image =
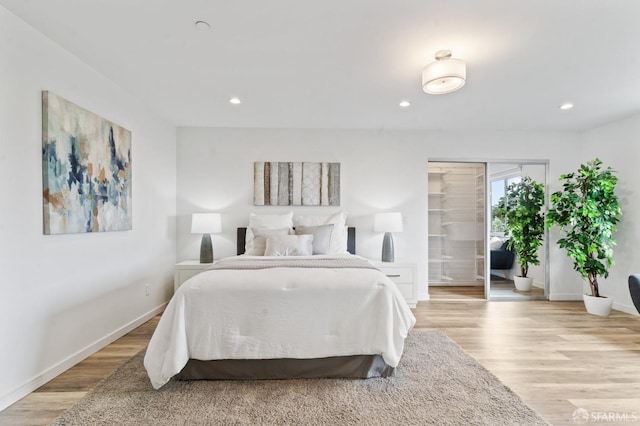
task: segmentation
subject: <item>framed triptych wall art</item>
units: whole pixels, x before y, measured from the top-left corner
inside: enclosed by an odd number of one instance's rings
[[[254,206],[340,206],[340,163],[316,162],[254,162]]]
[[[63,234],[131,230],[132,226],[132,193],[131,132],[48,91],[42,91],[42,145],[44,234]]]

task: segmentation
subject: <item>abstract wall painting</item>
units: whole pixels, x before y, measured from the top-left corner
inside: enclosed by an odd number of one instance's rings
[[[42,91],[42,141],[44,234],[64,234],[132,230],[132,193],[131,132],[48,91]]]
[[[316,162],[254,162],[254,206],[340,206],[340,163]]]

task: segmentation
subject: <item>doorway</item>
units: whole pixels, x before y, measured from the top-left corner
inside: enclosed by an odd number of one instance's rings
[[[429,161],[428,166],[428,273],[430,300],[546,300],[548,296],[548,239],[546,234],[538,255],[541,264],[529,266],[529,275],[533,277],[534,283],[530,291],[523,292],[516,289],[513,279],[519,272],[517,257],[509,247],[509,236],[503,219],[496,216],[496,205],[505,194],[508,186],[527,176],[545,185],[545,209],[548,204],[547,177],[548,163],[543,160],[530,161],[463,162],[449,161]]]
[[[431,298],[478,299],[485,299],[486,262],[485,257],[485,212],[486,164],[470,162],[428,162],[428,172],[429,198],[428,203],[429,285]]]

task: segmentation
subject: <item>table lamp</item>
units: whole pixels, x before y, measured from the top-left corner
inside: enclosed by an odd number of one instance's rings
[[[194,213],[192,215],[191,234],[203,234],[202,236],[200,252],[200,263],[213,263],[213,248],[210,233],[219,233],[222,231],[220,214],[216,213]]]
[[[382,252],[381,258],[382,262],[394,262],[394,247],[393,243],[392,232],[402,232],[403,229],[402,216],[400,212],[389,212],[385,213],[376,213],[374,219],[374,232],[383,232],[385,233],[383,241]]]

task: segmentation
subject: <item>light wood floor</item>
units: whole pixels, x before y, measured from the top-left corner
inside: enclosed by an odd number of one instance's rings
[[[586,314],[581,302],[536,302],[431,301],[419,303],[414,312],[417,319],[417,327],[443,330],[453,340],[512,389],[532,408],[554,425],[575,425],[572,416],[576,408],[584,408],[593,416],[618,416],[618,420],[628,420],[614,424],[640,424],[640,317],[614,311],[609,318],[601,318]],[[158,321],[157,317],[92,356],[0,413],[0,425],[45,425],[70,406],[125,360],[145,347]],[[611,420],[600,424],[613,424]]]
[[[485,300],[484,286],[435,286],[429,286],[430,300],[454,301],[467,300]],[[536,300],[544,299],[544,289],[536,287],[532,287],[531,291],[518,291],[512,281],[498,281],[491,283],[490,292],[491,300]]]
[[[429,286],[429,296],[432,301],[485,301],[484,289],[484,286]]]

